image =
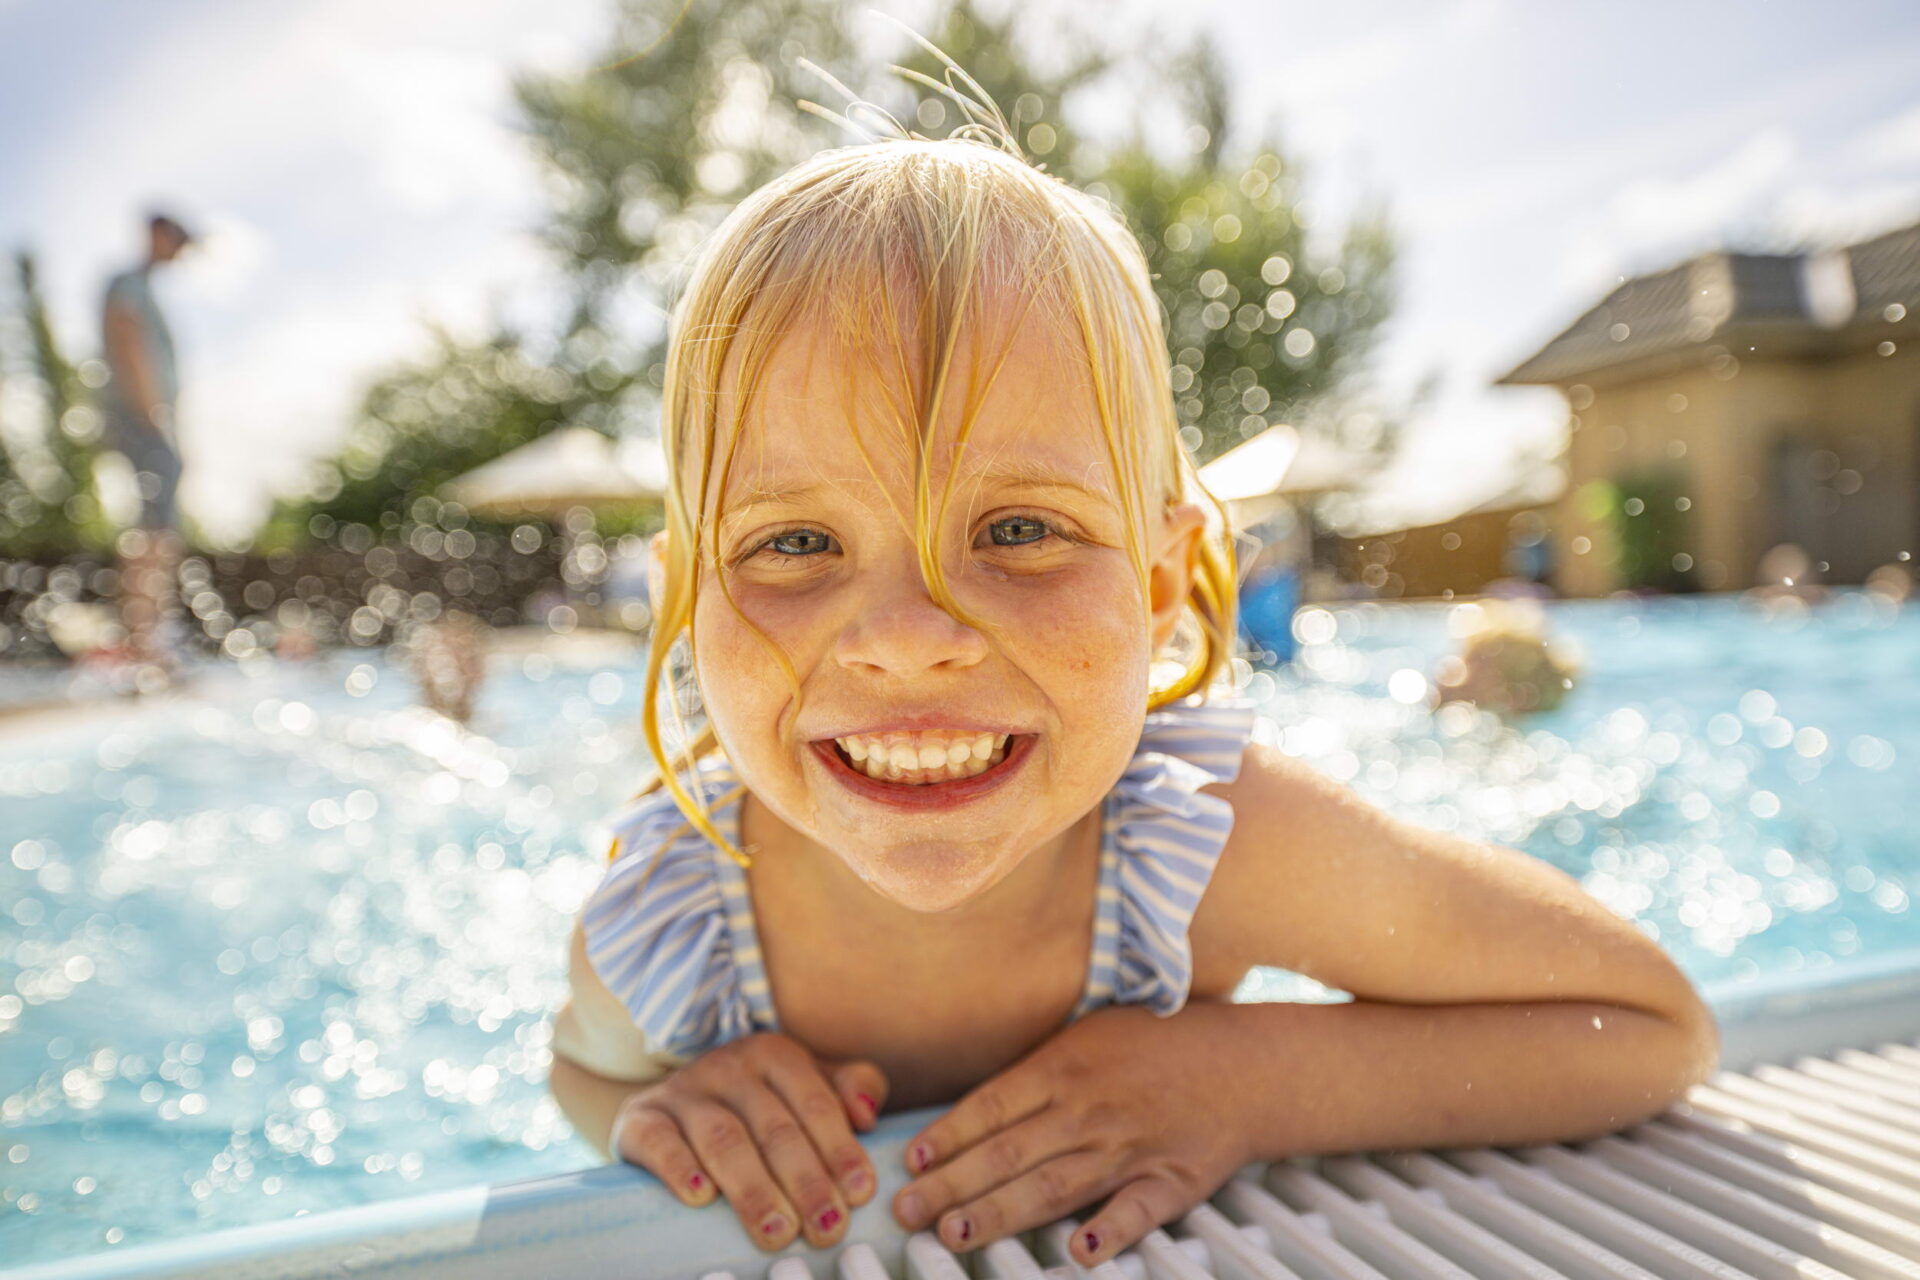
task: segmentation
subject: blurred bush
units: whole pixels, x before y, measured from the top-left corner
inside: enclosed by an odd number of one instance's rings
[[[48,316],[33,255],[23,249],[13,257],[12,305],[0,312],[0,425],[0,556],[45,557],[83,549],[102,550],[111,547],[117,532],[94,495],[93,468],[101,426],[92,391],[82,371],[61,351]]]

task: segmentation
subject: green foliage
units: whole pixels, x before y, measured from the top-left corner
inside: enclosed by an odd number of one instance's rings
[[[1610,486],[1612,500],[1606,512],[1613,526],[1621,585],[1626,588],[1681,592],[1699,589],[1693,570],[1677,568],[1675,559],[1689,547],[1688,517],[1680,501],[1688,491],[1683,472],[1665,468],[1650,468],[1618,476]]]
[[[1062,69],[1044,75],[1025,60],[1015,17],[989,18],[970,0],[956,0],[930,39],[965,69],[998,105],[1028,157],[1109,200],[1142,242],[1166,316],[1177,404],[1190,446],[1203,462],[1281,420],[1330,431],[1349,449],[1384,448],[1388,441],[1372,418],[1355,418],[1356,429],[1309,413],[1360,367],[1393,303],[1394,238],[1384,213],[1372,211],[1347,228],[1341,243],[1310,254],[1298,174],[1270,136],[1244,146],[1235,134],[1227,69],[1212,42],[1203,37],[1168,61],[1155,99],[1176,104],[1184,119],[1186,152],[1170,162],[1142,140],[1137,123],[1132,139],[1110,151],[1065,121],[1064,104],[1082,89],[1133,72],[1083,30],[1057,39],[1071,48]],[[904,124],[931,132],[959,121],[959,110],[928,90],[917,112],[902,113]],[[947,71],[935,56],[917,48],[901,65],[939,81]]]
[[[4,402],[19,407],[30,421],[0,433],[0,554],[24,559],[112,547],[116,533],[94,496],[93,471],[100,417],[77,367],[62,353],[49,319],[32,254],[22,250],[15,255],[16,313],[8,327],[0,373],[11,384]]]
[[[527,132],[550,172],[553,207],[545,236],[567,266],[577,289],[569,331],[592,327],[613,334],[619,320],[610,310],[622,290],[635,287],[658,316],[676,275],[698,243],[736,201],[830,140],[826,127],[793,109],[795,99],[819,97],[822,82],[796,64],[802,55],[828,67],[848,62],[851,6],[843,0],[758,0],[748,3],[694,0],[675,22],[675,4],[632,0],[619,7],[613,38],[599,65],[583,74],[523,78],[516,89]],[[656,329],[631,359],[642,370],[662,358],[664,335]]]
[[[1351,226],[1337,252],[1316,259],[1308,250],[1293,179],[1279,151],[1269,144],[1241,166],[1207,158],[1216,140],[1210,132],[1190,167],[1165,166],[1138,145],[1112,157],[1102,177],[1143,242],[1167,316],[1176,402],[1197,456],[1207,460],[1279,421],[1299,421],[1320,397],[1336,389],[1365,357],[1391,304],[1392,238],[1383,218],[1376,217]],[[1378,443],[1372,438],[1348,438],[1340,442],[1358,449]]]

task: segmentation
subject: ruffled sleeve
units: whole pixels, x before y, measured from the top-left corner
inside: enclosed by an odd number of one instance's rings
[[[1201,792],[1201,787],[1236,779],[1256,715],[1250,704],[1218,701],[1205,704],[1182,702],[1148,715],[1137,752],[1114,790],[1110,815],[1118,916],[1112,999],[1119,1004],[1146,1004],[1159,1016],[1171,1016],[1185,1005],[1193,976],[1189,926],[1235,820],[1227,800]]]
[[[624,1004],[651,1051],[685,1059],[752,1032],[751,1015],[735,965],[727,902],[711,843],[692,827],[663,791],[638,801],[614,819],[614,857],[604,879],[586,903],[582,916],[590,961],[601,980]]]

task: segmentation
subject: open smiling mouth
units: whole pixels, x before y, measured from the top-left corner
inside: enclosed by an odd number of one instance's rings
[[[1037,735],[982,733],[930,734],[887,733],[818,740],[809,744],[835,778],[857,793],[886,801],[967,799],[993,789],[1012,775],[1030,752]]]

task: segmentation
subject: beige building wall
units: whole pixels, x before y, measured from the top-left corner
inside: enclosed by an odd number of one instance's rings
[[[1695,577],[1708,591],[1752,586],[1761,555],[1779,541],[1794,540],[1829,567],[1821,576],[1833,583],[1854,583],[1904,549],[1920,560],[1920,343],[1907,342],[1885,357],[1872,347],[1837,358],[1768,360],[1751,353],[1735,366],[1691,368],[1608,384],[1596,382],[1565,387],[1572,408],[1567,456],[1569,486],[1554,519],[1556,583],[1568,595],[1601,596],[1621,586],[1611,523],[1591,510],[1588,483],[1666,467],[1681,477],[1688,505],[1685,541]]]
[[[1467,514],[1439,524],[1339,540],[1341,578],[1368,586],[1386,598],[1450,598],[1481,593],[1491,582],[1509,576],[1507,557],[1516,524],[1524,519],[1550,518],[1552,512],[1535,506]]]

